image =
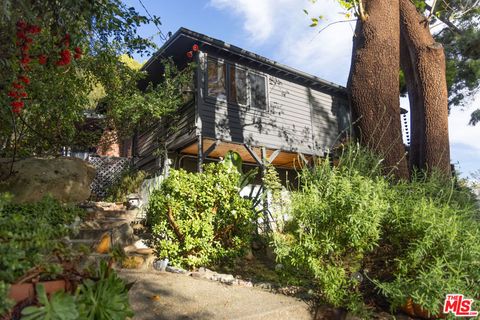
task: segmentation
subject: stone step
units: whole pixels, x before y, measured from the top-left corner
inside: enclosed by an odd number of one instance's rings
[[[110,229],[80,229],[75,235],[71,236],[71,239],[74,240],[84,239],[89,240],[93,240],[97,241],[101,238],[103,234],[110,231]]]

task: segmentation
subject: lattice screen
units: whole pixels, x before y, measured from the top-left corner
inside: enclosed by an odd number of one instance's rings
[[[109,187],[119,180],[124,170],[128,169],[131,163],[130,159],[126,158],[116,157],[109,157],[89,156],[88,161],[95,167],[96,171],[96,175],[91,185],[92,197],[98,200],[106,197],[106,193]]]

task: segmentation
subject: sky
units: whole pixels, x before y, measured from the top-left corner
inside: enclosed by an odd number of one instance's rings
[[[335,0],[321,0],[314,4],[307,0],[143,0],[142,1],[149,13],[160,17],[162,24],[159,29],[166,35],[170,30],[173,34],[178,28],[183,27],[205,34],[322,78],[345,86],[349,73],[354,22],[346,22],[336,23],[319,32],[324,26],[337,21],[346,20],[345,13]],[[470,173],[480,169],[480,124],[475,127],[468,125],[470,114],[480,103],[480,95],[472,101],[462,110],[454,107],[449,118],[449,131],[452,161],[463,177],[468,177]],[[163,42],[154,24],[141,27],[140,35],[151,38],[160,46]],[[317,28],[308,27],[311,21],[302,9],[308,10],[310,16],[323,16]],[[127,5],[135,7],[142,15],[146,13],[139,0],[123,0]],[[401,104],[408,110],[408,99],[402,99]],[[142,62],[149,57],[135,57]]]

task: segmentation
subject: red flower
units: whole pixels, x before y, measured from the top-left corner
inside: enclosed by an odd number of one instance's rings
[[[67,34],[69,33],[65,34],[63,42],[65,47],[69,47],[70,45],[70,39],[71,39],[69,34]]]
[[[64,65],[68,65],[71,61],[71,54],[70,50],[66,49],[65,49],[60,52],[60,56],[61,58],[56,64],[60,66]]]
[[[33,41],[33,39],[31,38],[25,38],[25,42],[28,43],[32,43]]]
[[[13,91],[10,91],[6,94],[10,97],[15,98],[17,97],[17,92]]]
[[[21,31],[18,31],[16,34],[17,38],[22,39],[26,39],[26,35],[25,32]]]
[[[47,63],[47,56],[43,54],[41,54],[38,58],[38,60],[39,64],[44,65]]]
[[[24,102],[20,100],[17,100],[10,103],[10,104],[12,107],[21,108],[24,106]]]
[[[77,52],[74,56],[74,59],[80,59],[82,55],[78,53]]]
[[[24,87],[22,84],[15,82],[11,85],[16,89],[23,89]]]
[[[25,29],[27,27],[27,23],[23,20],[19,20],[16,25],[17,25],[17,28],[21,30]]]
[[[24,76],[19,76],[18,79],[28,85],[29,83],[30,85],[30,79],[28,77]]]
[[[23,98],[27,98],[28,96],[29,95],[25,92],[22,92],[18,95]]]
[[[23,44],[25,45],[21,46],[21,51],[26,53],[27,52],[29,51],[30,47],[29,48],[28,44]]]
[[[24,106],[24,102],[22,101],[14,101],[9,104],[12,106],[12,112],[17,113],[19,113]]]
[[[77,54],[82,54],[82,49],[79,47],[75,47],[74,50]]]
[[[20,63],[23,65],[25,65],[29,64],[31,60],[29,56],[28,55],[24,55],[20,61]]]
[[[26,33],[36,34],[40,32],[41,32],[41,28],[39,26],[35,25],[29,25],[26,30],[28,32]]]
[[[196,44],[195,43],[192,47],[192,50],[195,52],[199,51],[199,46]]]
[[[193,56],[193,52],[192,51],[188,51],[186,54],[187,57],[191,59]]]

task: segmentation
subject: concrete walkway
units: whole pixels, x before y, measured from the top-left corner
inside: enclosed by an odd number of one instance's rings
[[[135,313],[134,320],[189,320],[218,319],[247,320],[273,319],[277,320],[288,319],[308,320],[313,319],[306,303],[297,299],[264,291],[260,289],[227,285],[212,281],[194,278],[184,275],[165,272],[145,271],[135,271],[123,269],[119,272],[120,276],[129,282],[136,281],[129,294],[132,307]]]

